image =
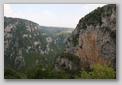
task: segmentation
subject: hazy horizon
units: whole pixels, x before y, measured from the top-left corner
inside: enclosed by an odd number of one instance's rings
[[[37,23],[42,26],[55,27],[60,27],[75,28],[81,18],[90,12],[98,7],[104,6],[106,4],[4,4],[4,16],[8,17],[19,18],[26,19],[34,22]]]

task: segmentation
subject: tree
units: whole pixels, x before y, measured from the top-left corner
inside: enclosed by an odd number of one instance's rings
[[[92,71],[88,72],[84,70],[82,72],[79,76],[80,77],[75,77],[77,78],[88,79],[112,79],[116,78],[116,72],[111,68],[107,66],[109,65],[106,65],[106,64],[102,66],[102,65],[97,64],[95,65],[91,65],[91,70]]]

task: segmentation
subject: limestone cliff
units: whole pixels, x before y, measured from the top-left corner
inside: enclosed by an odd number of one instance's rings
[[[111,61],[111,63],[115,65],[116,53],[116,5],[107,5],[105,6],[97,9],[93,11],[80,20],[76,28],[72,33],[72,34],[69,38],[67,42],[67,46],[66,51],[70,53],[72,53],[78,56],[78,57],[87,59],[91,64],[98,63],[102,64],[106,62],[107,61]]]
[[[105,6],[100,8],[100,7],[93,11],[88,14],[79,20],[79,22],[69,38],[68,39],[66,43],[67,45],[66,49],[66,53],[74,54],[75,55],[83,61],[80,62],[84,62],[88,61],[90,65],[91,64],[95,64],[97,63],[102,64],[110,62],[111,64],[109,65],[115,69],[116,57],[116,5],[112,4],[108,4],[110,5],[105,5]],[[85,61],[82,60],[84,59]]]

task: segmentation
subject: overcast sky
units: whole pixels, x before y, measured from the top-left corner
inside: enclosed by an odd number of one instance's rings
[[[4,16],[10,17],[14,17],[26,19],[33,21],[39,24],[39,25],[48,26],[64,27],[68,27],[75,28],[78,23],[79,19],[83,18],[82,17],[98,7],[104,6],[106,4],[4,4]]]

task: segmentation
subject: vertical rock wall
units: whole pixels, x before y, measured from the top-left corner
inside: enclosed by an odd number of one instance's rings
[[[78,24],[76,28],[72,33],[72,35],[68,38],[67,42],[67,46],[66,51],[68,53],[74,54],[80,58],[82,59],[83,58],[89,62],[90,64],[94,64],[97,63],[102,64],[110,62],[112,67],[115,68],[116,58],[116,5],[112,4],[111,4],[100,8],[98,8],[87,15],[81,19],[80,19]]]

